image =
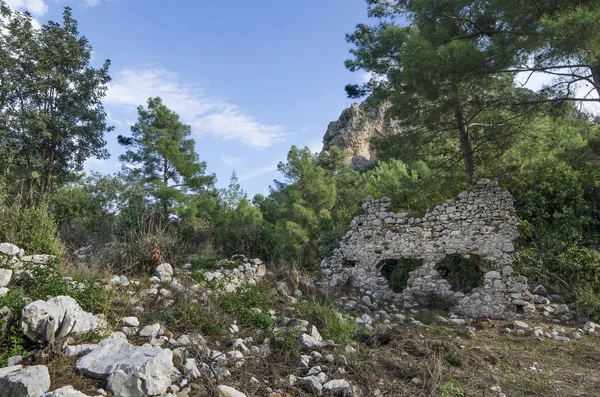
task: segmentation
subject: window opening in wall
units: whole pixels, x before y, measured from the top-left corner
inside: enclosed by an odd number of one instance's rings
[[[393,291],[400,294],[407,286],[409,277],[409,273],[415,270],[423,265],[423,260],[415,258],[401,258],[399,259],[386,259],[381,261],[377,264],[377,268],[380,269],[382,275],[388,282],[388,284]]]
[[[481,259],[476,255],[471,255],[468,259],[458,255],[448,255],[436,265],[436,269],[440,274],[442,278],[446,279],[454,291],[459,291],[465,293],[469,293],[475,288],[483,286],[484,273],[481,267]]]

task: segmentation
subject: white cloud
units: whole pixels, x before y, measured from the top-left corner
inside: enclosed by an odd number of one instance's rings
[[[240,157],[234,156],[229,156],[225,155],[227,156],[222,156],[221,159],[224,164],[232,168],[234,168],[239,164],[243,161],[242,160]]]
[[[21,11],[28,11],[34,16],[40,17],[46,14],[48,10],[48,7],[44,0],[6,0],[8,6],[14,10]]]
[[[277,171],[277,164],[267,166],[252,170],[239,176],[239,181],[241,182],[256,178],[263,175],[276,171]]]
[[[138,70],[127,69],[120,72],[110,85],[105,101],[106,104],[133,107],[146,104],[149,97],[161,97],[166,106],[180,115],[181,119],[192,126],[193,131],[196,135],[209,134],[224,140],[236,140],[249,147],[268,147],[283,139],[285,134],[283,126],[265,124],[244,113],[234,105],[222,100],[207,96],[197,87],[180,82],[176,74],[160,68]]]

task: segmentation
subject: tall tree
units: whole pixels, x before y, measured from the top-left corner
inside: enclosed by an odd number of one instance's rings
[[[129,148],[124,155],[120,156],[120,160],[124,163],[123,168],[133,180],[138,181],[146,187],[149,193],[159,201],[166,215],[174,204],[183,202],[188,193],[197,193],[204,189],[213,185],[215,178],[213,174],[205,176],[206,162],[199,160],[199,156],[195,151],[195,141],[189,137],[191,133],[191,126],[179,122],[179,116],[162,103],[161,97],[148,98],[148,108],[138,107],[138,122],[131,127],[132,137],[118,136],[119,143]]]
[[[77,22],[72,16],[71,9],[65,6],[62,24],[50,21],[39,29],[33,27],[30,14],[13,12],[0,0],[0,114],[0,133],[2,137],[0,148],[3,166],[12,168],[12,184],[20,185],[21,196],[32,204],[36,193],[44,194],[50,191],[53,184],[66,180],[73,171],[81,170],[86,159],[91,157],[108,158],[108,153],[105,148],[104,134],[114,128],[106,124],[106,116],[101,101],[110,80],[108,73],[110,61],[106,60],[101,68],[90,67],[92,48],[86,38],[80,35]]]
[[[290,251],[301,255],[304,261],[310,261],[317,249],[313,245],[319,224],[331,220],[331,212],[336,200],[336,185],[330,176],[330,172],[319,165],[317,156],[313,155],[307,147],[300,149],[294,146],[288,151],[287,163],[279,162],[278,169],[285,178],[285,182],[275,181],[275,187],[269,197],[271,204],[277,205],[276,230],[281,246]],[[262,203],[260,208],[268,208],[270,204]]]
[[[491,74],[523,72],[530,73],[542,73],[555,79],[544,91],[548,98],[538,98],[534,102],[593,101],[599,100],[588,95],[594,91],[600,96],[600,32],[597,28],[600,23],[600,4],[595,0],[549,0],[545,1],[497,0],[367,0],[370,15],[389,21],[398,21],[401,17],[406,19],[436,46],[454,45],[458,43],[471,44],[478,49],[480,57],[471,64],[470,74],[482,76]],[[589,89],[583,92],[576,90],[577,85],[585,85]]]

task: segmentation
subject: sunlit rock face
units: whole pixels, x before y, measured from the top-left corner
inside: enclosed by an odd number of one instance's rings
[[[385,114],[390,105],[371,105],[368,100],[359,105],[355,103],[350,107],[344,110],[337,121],[333,121],[329,124],[323,139],[323,152],[328,151],[332,146],[336,146],[344,152],[348,164],[352,169],[362,170],[369,166],[376,158],[376,152],[370,142],[371,138],[385,136],[400,133],[401,130],[397,122],[386,120]]]

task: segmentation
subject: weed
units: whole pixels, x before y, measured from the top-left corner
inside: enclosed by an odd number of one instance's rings
[[[268,295],[266,290],[262,285],[256,284],[253,285],[247,284],[238,291],[221,295],[218,301],[221,308],[227,313],[236,317],[240,324],[257,328],[268,328],[274,323],[270,316],[266,311],[268,304]]]
[[[456,350],[442,346],[440,349],[440,354],[444,361],[448,364],[452,366],[458,367],[462,365],[462,361],[460,357],[457,353]]]
[[[381,261],[377,266],[381,271],[382,275],[387,279],[390,287],[395,293],[401,293],[407,286],[410,273],[423,265],[423,260],[414,258],[403,258],[401,259],[389,259]]]
[[[444,397],[464,397],[467,395],[462,389],[458,381],[450,377],[443,382],[438,385],[439,396]]]
[[[483,286],[483,272],[479,265],[480,261],[476,255],[473,255],[468,259],[458,255],[449,255],[437,264],[436,269],[444,279],[446,279],[454,291],[459,291],[465,293],[469,293],[475,288]]]
[[[194,271],[203,270],[207,270],[209,271],[216,270],[217,266],[217,262],[222,258],[216,254],[208,252],[200,253],[189,262],[192,264],[192,268]]]
[[[217,336],[223,334],[225,330],[219,318],[199,302],[181,297],[181,299],[177,299],[176,302],[161,310],[149,310],[149,315],[145,320],[150,323],[160,323],[172,331],[178,333],[199,332],[205,335]]]
[[[19,288],[32,300],[46,300],[48,296],[68,295],[75,299],[84,310],[94,312],[98,312],[102,310],[104,297],[103,290],[99,279],[94,277],[89,277],[78,275],[71,277],[63,277],[59,271],[57,261],[43,266],[37,265],[28,266],[19,280],[14,283],[14,287]]]
[[[358,327],[355,323],[345,319],[339,311],[335,309],[335,305],[322,296],[320,296],[315,299],[301,302],[298,307],[302,317],[307,319],[315,325],[325,339],[330,339],[339,344],[345,344],[352,340],[356,334]]]

